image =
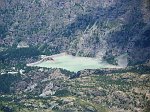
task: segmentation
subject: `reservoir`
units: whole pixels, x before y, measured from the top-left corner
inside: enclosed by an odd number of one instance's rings
[[[72,72],[77,72],[81,70],[88,69],[92,69],[109,68],[118,68],[118,66],[111,65],[106,62],[98,60],[100,59],[95,58],[85,57],[81,57],[69,55],[65,53],[61,53],[61,54],[52,55],[50,56],[46,56],[41,60],[37,62],[33,63],[27,64],[27,66],[35,66],[39,67],[52,68],[60,68],[68,70]]]

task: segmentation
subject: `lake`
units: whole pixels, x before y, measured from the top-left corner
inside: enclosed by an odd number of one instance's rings
[[[69,55],[65,53],[63,53],[59,54],[50,56],[46,56],[45,58],[50,57],[53,59],[51,60],[40,61],[33,63],[27,64],[27,66],[35,66],[39,67],[54,68],[60,68],[68,70],[72,72],[75,72],[86,69],[93,69],[108,68],[115,68],[118,66],[111,65],[103,61],[98,60],[100,59],[95,58],[85,57],[81,57]]]

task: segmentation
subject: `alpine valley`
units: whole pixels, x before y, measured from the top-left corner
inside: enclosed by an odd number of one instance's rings
[[[150,0],[0,0],[0,112],[150,112]]]

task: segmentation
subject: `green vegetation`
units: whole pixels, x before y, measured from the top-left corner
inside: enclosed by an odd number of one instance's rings
[[[102,58],[110,64],[117,65],[117,61],[114,56],[105,56]]]
[[[69,71],[64,69],[60,69],[61,73],[69,77],[72,77],[74,73],[75,72],[71,72]]]
[[[70,91],[66,89],[62,90],[57,90],[55,94],[53,95],[56,96],[63,97],[71,95]]]
[[[147,100],[146,106],[144,110],[144,112],[149,112],[150,110],[150,99],[148,102]]]
[[[50,112],[52,108],[52,112],[72,111],[95,112],[109,112],[110,108],[118,106],[122,109],[126,109],[124,110],[125,112],[129,105],[131,107],[129,108],[136,107],[135,102],[136,102],[140,101],[142,106],[144,106],[145,110],[144,112],[148,112],[149,108],[149,103],[144,95],[146,93],[141,93],[133,92],[133,88],[148,90],[149,87],[142,84],[145,82],[147,86],[150,82],[145,81],[149,75],[143,76],[145,77],[141,78],[140,79],[140,74],[128,72],[124,73],[115,71],[117,73],[101,74],[90,74],[89,76],[82,74],[82,77],[71,79],[57,78],[56,71],[55,74],[50,74],[55,76],[56,79],[46,80],[45,79],[49,77],[50,72],[48,72],[48,69],[44,69],[46,70],[41,72],[38,68],[35,69],[31,68],[27,74],[29,75],[23,76],[24,78],[23,82],[24,81],[29,82],[29,83],[28,87],[32,87],[31,85],[36,83],[37,85],[32,91],[26,92],[16,95],[15,94],[9,95],[4,95],[0,97],[1,106],[0,109],[3,112],[4,108],[13,110],[10,112],[36,112],[37,110],[45,112]],[[48,91],[50,89],[56,93],[51,96],[52,95],[47,95],[46,97],[42,98],[43,97],[38,97],[45,88],[46,87]],[[53,83],[53,88],[47,88],[49,83]],[[128,101],[131,102],[128,106]],[[31,77],[34,80],[30,80]],[[141,79],[144,81],[142,83]],[[65,71],[62,72],[65,73]],[[42,80],[44,79],[45,81]],[[136,85],[135,83],[136,80]],[[19,89],[21,88],[16,88]],[[52,89],[55,88],[54,90]]]
[[[29,58],[34,57],[40,55],[40,51],[39,51],[35,48],[29,47],[31,48],[22,48],[16,49],[14,48],[6,50],[7,51],[0,52],[0,58],[2,62],[6,61],[7,60],[11,60],[15,59],[18,60],[24,58]]]
[[[4,69],[7,70],[11,68],[12,66],[18,68],[18,69],[20,68],[24,68],[26,65],[26,60],[30,58],[35,59],[39,58],[38,57],[41,53],[40,51],[33,47],[25,48],[20,48],[18,49],[13,47],[4,51],[0,52],[0,69]]]
[[[0,93],[11,93],[11,92],[10,88],[13,83],[17,81],[21,78],[20,75],[4,74],[2,75],[0,75]]]
[[[1,39],[5,38],[6,37],[7,27],[5,26],[0,25],[0,35]]]
[[[77,99],[77,101],[78,105],[82,106],[85,110],[86,111],[90,111],[90,109],[91,107],[92,108],[92,112],[94,111],[97,112],[108,112],[108,110],[106,109],[107,108],[100,105],[93,103],[91,103],[91,102],[80,99]],[[90,107],[90,108],[89,108],[89,107]]]

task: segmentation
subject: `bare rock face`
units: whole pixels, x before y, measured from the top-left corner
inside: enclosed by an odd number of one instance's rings
[[[49,75],[49,79],[64,79],[64,80],[68,78],[64,75],[66,74],[61,73],[60,69],[56,69]]]
[[[19,44],[18,42],[17,48],[28,48],[30,46],[25,42],[20,42]]]
[[[149,23],[150,21],[150,1],[148,0],[143,0],[142,3],[142,9],[141,10],[143,15],[143,19],[145,23]]]
[[[15,87],[17,92],[19,92],[25,89],[26,89],[27,85],[28,86],[27,82],[23,81],[22,81],[18,83],[16,87]]]
[[[1,0],[0,3],[0,8],[4,8],[5,6],[5,0]]]
[[[52,91],[53,87],[54,87],[53,84],[54,83],[49,83],[45,88],[44,90],[43,88],[42,94],[38,95],[41,97],[45,97],[49,95],[53,95],[55,92]]]

